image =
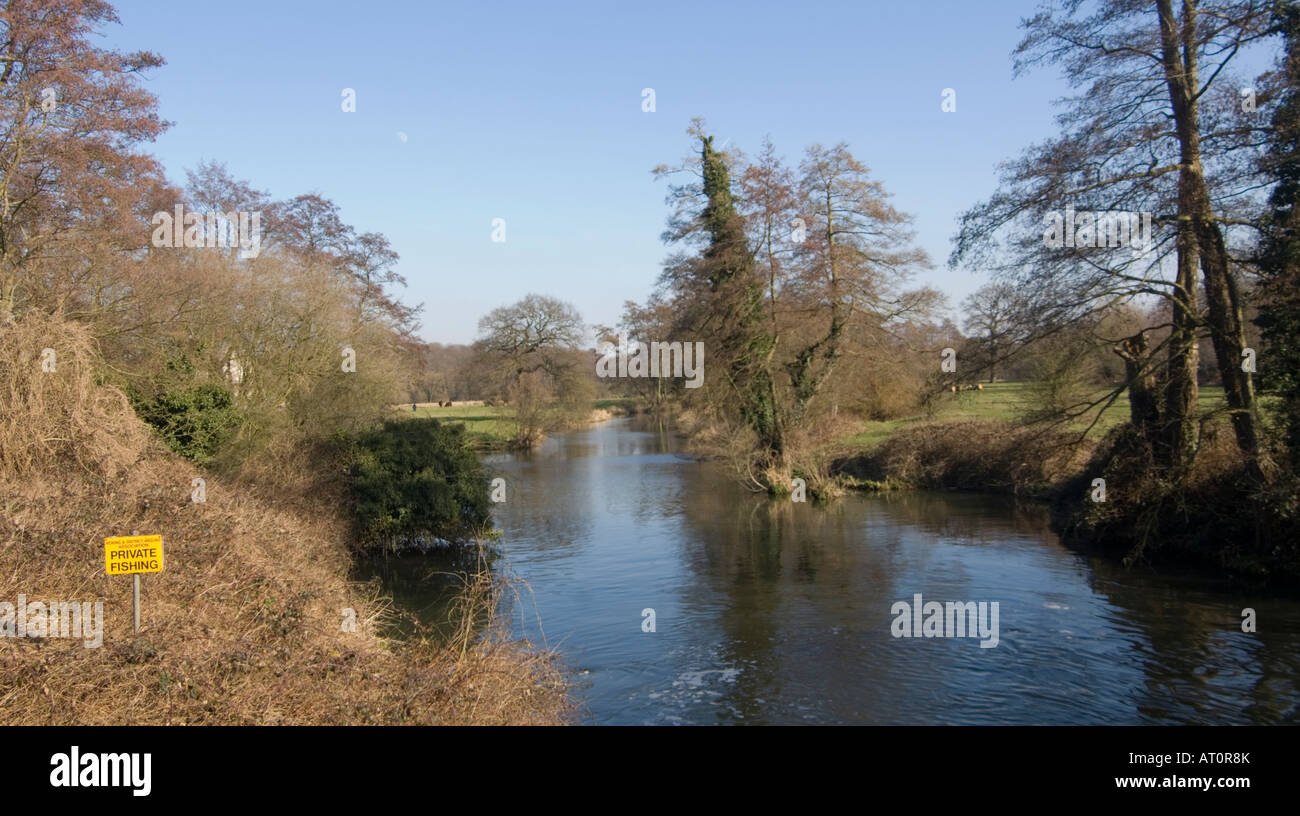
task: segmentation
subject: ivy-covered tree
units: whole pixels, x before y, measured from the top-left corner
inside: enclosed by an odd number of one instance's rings
[[[764,324],[764,290],[756,274],[753,256],[748,244],[744,220],[737,211],[731,188],[730,174],[722,155],[713,147],[713,137],[700,134],[703,189],[706,202],[700,220],[709,240],[700,267],[711,287],[715,314],[722,328],[717,337],[718,347],[728,364],[730,377],[740,397],[741,415],[757,435],[764,465],[781,463],[784,455],[783,433],[777,412],[772,379],[768,367],[775,340]]]

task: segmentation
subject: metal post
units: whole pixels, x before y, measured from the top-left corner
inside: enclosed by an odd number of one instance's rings
[[[138,634],[140,627],[141,582],[140,573],[135,573],[133,576],[133,612],[134,632]]]

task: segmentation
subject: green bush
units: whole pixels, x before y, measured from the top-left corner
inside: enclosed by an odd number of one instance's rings
[[[460,424],[445,425],[433,418],[386,421],[381,428],[358,435],[353,446],[349,475],[359,542],[364,549],[383,547],[393,548],[435,538],[457,541],[480,535],[491,526],[488,479]]]
[[[196,462],[205,462],[211,459],[239,422],[239,417],[233,406],[233,397],[227,389],[215,383],[205,383],[190,387],[167,390],[150,397],[143,396],[136,388],[127,390],[138,416],[155,429],[171,450]]]

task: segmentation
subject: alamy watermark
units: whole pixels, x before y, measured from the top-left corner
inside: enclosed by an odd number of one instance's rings
[[[1044,214],[1045,229],[1043,235],[1045,246],[1051,250],[1066,247],[1092,248],[1125,247],[1141,250],[1149,249],[1152,245],[1152,212],[1100,211],[1076,211],[1068,205],[1064,211],[1050,211]]]
[[[980,637],[980,648],[997,647],[999,640],[999,602],[923,602],[921,593],[913,595],[913,602],[899,601],[892,604],[890,612],[895,618],[891,626],[891,633],[894,638]]]
[[[239,248],[239,256],[244,259],[254,259],[259,256],[261,245],[260,211],[251,212],[241,211],[200,213],[192,211],[186,212],[182,204],[176,204],[173,214],[162,210],[154,214],[151,221],[155,228],[152,234],[152,246],[162,248],[212,248],[216,247]]]
[[[620,334],[617,346],[607,341],[600,343],[601,358],[596,362],[596,373],[598,377],[647,377],[658,378],[663,377],[686,378],[685,388],[697,388],[702,385],[704,374],[704,342],[653,342],[629,341],[625,335]]]
[[[54,753],[50,759],[51,770],[49,781],[52,787],[123,787],[132,789],[132,795],[137,797],[148,796],[151,792],[151,753],[111,753],[81,752],[79,746],[73,745],[68,752]]]
[[[35,638],[82,638],[85,648],[96,648],[102,645],[103,625],[103,603],[99,601],[93,603],[89,602],[27,602],[25,594],[18,594],[16,605],[8,602],[0,602],[0,637]]]

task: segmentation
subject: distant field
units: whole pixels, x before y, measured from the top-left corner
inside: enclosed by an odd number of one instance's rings
[[[963,419],[974,419],[1015,422],[1025,416],[1036,407],[1032,387],[1027,382],[984,384],[984,391],[968,391],[940,395],[940,409],[931,421],[920,415],[879,422],[866,422],[863,431],[841,439],[839,443],[860,449],[871,449],[903,427],[928,421],[942,422]],[[394,408],[398,416],[431,417],[464,425],[477,444],[484,447],[500,447],[516,433],[513,410],[508,407],[466,406],[446,407],[422,406],[413,412],[408,404]],[[1128,395],[1125,391],[1105,410],[1093,430],[1093,434],[1100,434],[1127,420],[1129,413]],[[1218,386],[1201,386],[1198,413],[1204,415],[1222,411],[1226,408],[1222,388]],[[635,409],[638,401],[630,397],[593,400],[592,409],[631,411]],[[1083,430],[1096,415],[1096,410],[1068,426],[1074,430]]]
[[[966,419],[1017,421],[1035,409],[1031,384],[1018,382],[984,384],[984,391],[968,391],[940,395],[941,408],[931,421],[937,422]],[[925,417],[918,415],[881,422],[869,422],[864,430],[840,441],[857,448],[871,449],[902,427],[927,421]],[[1095,409],[1070,425],[1070,429],[1082,431],[1101,413],[1092,433],[1101,433],[1127,420],[1129,415],[1129,397],[1125,390],[1105,409]],[[1225,403],[1222,388],[1218,386],[1201,386],[1198,412],[1203,415],[1225,410]],[[1105,394],[1104,390],[1098,392],[1098,396]]]
[[[599,410],[607,410],[616,409],[623,412],[630,413],[634,412],[642,402],[636,398],[625,397],[623,398],[610,398],[600,399],[593,401],[593,408]]]
[[[408,404],[395,406],[395,413],[400,417],[432,417],[444,422],[463,424],[476,445],[485,448],[499,448],[515,436],[517,430],[514,420],[514,409],[507,407],[465,406],[442,407],[421,405],[413,412]],[[609,398],[592,401],[592,410],[608,410],[615,414],[633,412],[639,401],[633,398]]]
[[[461,424],[465,426],[469,435],[478,443],[489,447],[502,444],[515,434],[514,414],[511,408],[479,406],[439,407],[420,407],[415,411],[411,411],[409,405],[396,407],[396,412],[399,416],[412,417],[430,417],[451,423]]]

